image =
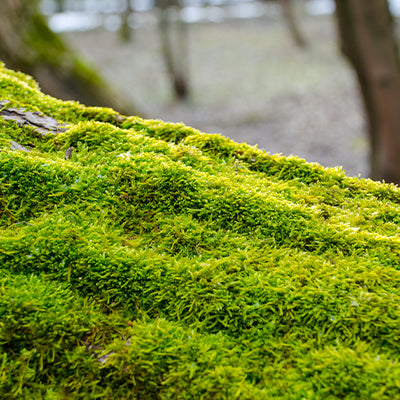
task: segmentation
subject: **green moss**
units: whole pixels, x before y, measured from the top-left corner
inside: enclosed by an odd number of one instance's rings
[[[89,68],[86,64],[70,51],[62,39],[49,28],[42,15],[34,13],[30,20],[30,26],[26,28],[25,42],[28,47],[34,50],[35,59],[29,60],[30,64],[26,69],[31,70],[34,65],[47,65],[51,68],[63,67],[64,63],[71,67],[71,74],[82,83],[89,87],[90,85],[102,87],[103,82],[93,69]],[[68,52],[69,56],[65,57]]]
[[[400,237],[399,187],[347,176],[339,169],[326,169],[295,157],[274,156],[249,145],[236,143],[221,136],[205,134],[184,125],[122,116],[110,109],[89,108],[74,102],[63,102],[42,94],[33,79],[0,66],[0,98],[11,101],[6,106],[38,111],[69,125],[67,132],[43,135],[28,127],[0,119],[0,397],[28,399],[169,399],[371,399],[400,398],[399,374],[400,350]],[[29,152],[11,150],[11,140],[25,146]],[[72,145],[75,149],[70,159],[64,160],[65,150]]]
[[[26,38],[25,39],[30,47],[34,48],[39,57],[42,62],[51,61],[58,63],[63,59],[62,54],[67,50],[65,45],[58,35],[51,31],[45,22],[44,17],[35,13],[30,21],[32,25],[27,28]]]

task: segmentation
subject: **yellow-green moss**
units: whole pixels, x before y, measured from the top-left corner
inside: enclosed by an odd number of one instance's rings
[[[205,134],[184,125],[122,116],[110,109],[89,108],[74,102],[63,102],[42,94],[33,79],[0,66],[0,100],[9,100],[8,107],[39,111],[69,125],[67,132],[42,136],[31,127],[0,119],[0,397],[28,399],[272,399],[400,399],[400,268],[400,192],[397,186],[349,177],[339,169],[326,169],[295,157],[274,156],[249,145],[236,143],[221,136]],[[30,152],[11,150],[11,140],[25,146]],[[75,149],[70,159],[64,160],[65,150],[72,145]]]

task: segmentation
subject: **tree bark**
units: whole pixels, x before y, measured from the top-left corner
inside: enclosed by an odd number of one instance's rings
[[[0,60],[4,61],[7,67],[24,72],[33,76],[39,83],[44,93],[66,100],[77,100],[87,105],[112,107],[125,114],[136,114],[136,109],[109,88],[105,84],[96,72],[82,62],[77,55],[68,48],[61,38],[50,30],[45,20],[38,12],[38,0],[2,0],[0,16]]]
[[[342,51],[354,68],[357,75],[366,111],[371,148],[371,165],[370,176],[374,179],[383,180],[400,184],[400,67],[399,58],[393,27],[393,22],[386,0],[336,0],[336,13]]]

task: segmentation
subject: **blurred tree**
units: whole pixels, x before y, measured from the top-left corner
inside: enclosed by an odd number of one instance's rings
[[[87,105],[108,106],[127,114],[136,114],[135,108],[107,88],[96,72],[81,62],[77,55],[68,48],[60,37],[51,31],[43,17],[39,14],[38,7],[39,0],[2,0],[0,18],[0,58],[8,67],[25,72],[35,77],[44,92],[62,99],[72,99],[77,100]]]
[[[296,45],[300,47],[306,47],[307,42],[298,25],[297,21],[295,17],[293,6],[293,0],[278,0],[278,2],[282,8],[283,16],[289,31]]]
[[[400,183],[400,70],[399,55],[393,28],[393,22],[387,0],[336,0],[336,13],[342,51],[354,68],[360,85],[368,122],[371,147],[371,170],[370,174],[373,179],[383,179],[388,182]]]
[[[132,30],[130,27],[129,20],[134,11],[130,0],[127,0],[126,3],[124,12],[121,15],[121,25],[119,30],[119,34],[120,38],[123,42],[128,42],[132,40]]]
[[[60,12],[64,12],[65,10],[65,5],[66,1],[64,0],[56,0],[55,2],[56,8],[55,12],[60,13]]]
[[[188,56],[187,39],[186,25],[179,16],[179,12],[181,8],[179,0],[156,0],[156,4],[160,10],[160,16],[159,23],[162,51],[165,64],[176,98],[180,100],[185,100],[189,97],[188,70],[187,60]]]

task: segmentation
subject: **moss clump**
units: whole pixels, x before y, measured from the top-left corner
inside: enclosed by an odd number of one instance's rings
[[[10,100],[5,106],[40,112],[70,126],[64,133],[41,135],[33,127],[0,118],[0,398],[43,399],[272,399],[400,399],[400,270],[400,191],[397,186],[349,177],[339,169],[326,169],[293,157],[271,155],[251,146],[239,144],[218,135],[207,135],[186,126],[122,116],[110,109],[88,108],[73,102],[63,102],[42,94],[33,79],[0,66],[0,100]],[[11,150],[12,140],[30,151]],[[64,160],[66,148],[75,147],[70,159]]]

